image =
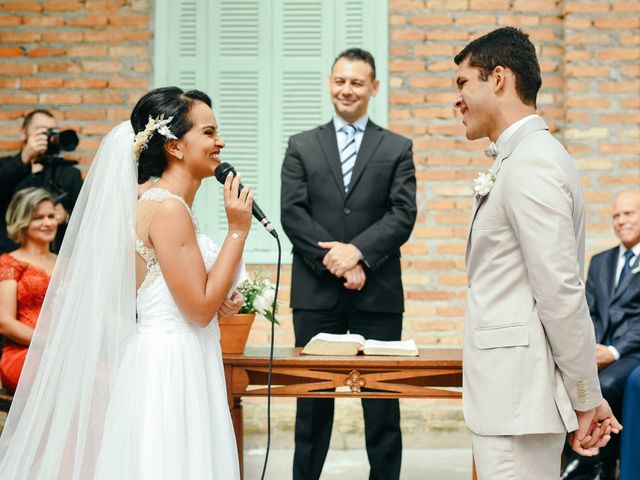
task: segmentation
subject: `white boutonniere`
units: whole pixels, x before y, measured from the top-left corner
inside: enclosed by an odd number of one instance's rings
[[[640,273],[640,265],[636,266],[632,271],[631,269],[631,274],[636,274]]]
[[[486,173],[479,172],[478,175],[474,180],[474,186],[473,188],[476,195],[483,196],[487,195],[490,191],[496,179],[496,176],[490,168]]]

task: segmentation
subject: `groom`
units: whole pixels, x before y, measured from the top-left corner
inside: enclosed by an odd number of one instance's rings
[[[460,110],[469,141],[487,137],[493,142],[489,152],[495,159],[490,171],[476,180],[476,194],[467,246],[468,303],[464,339],[464,415],[471,430],[474,456],[480,480],[525,479],[559,479],[560,457],[567,432],[572,432],[571,445],[579,453],[592,456],[620,427],[601,393],[597,375],[594,331],[585,297],[583,278],[585,215],[580,178],[566,150],[549,132],[547,125],[536,113],[536,97],[541,84],[540,69],[532,42],[519,30],[509,27],[495,30],[471,42],[455,58],[459,94],[454,106]],[[601,427],[590,427],[592,421],[602,420]]]

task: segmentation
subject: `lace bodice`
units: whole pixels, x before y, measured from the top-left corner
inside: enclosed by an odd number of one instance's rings
[[[156,279],[161,275],[160,267],[157,256],[154,250],[146,245],[143,240],[137,238],[135,244],[135,250],[144,260],[147,267],[147,271],[144,279],[138,290],[138,295]],[[151,188],[144,193],[137,202],[154,201],[160,202],[166,199],[171,198],[176,200],[183,204],[191,216],[197,234],[199,231],[197,220],[186,202],[179,196],[163,188]]]

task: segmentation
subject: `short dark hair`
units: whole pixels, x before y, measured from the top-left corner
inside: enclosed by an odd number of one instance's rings
[[[55,118],[53,114],[48,110],[44,109],[37,109],[30,112],[25,116],[22,124],[22,128],[26,130],[29,126],[33,118],[36,114],[42,114],[47,116],[51,118]]]
[[[541,85],[541,73],[534,46],[525,33],[513,27],[503,27],[495,30],[472,41],[453,59],[458,66],[468,57],[470,67],[478,68],[481,80],[486,81],[493,70],[498,66],[502,66],[511,70],[516,78],[516,92],[524,104],[536,107],[536,98]]]
[[[208,95],[198,90],[184,91],[176,86],[153,89],[145,94],[137,103],[132,111],[130,120],[135,134],[145,129],[150,117],[157,118],[162,114],[166,118],[173,117],[169,127],[174,136],[180,138],[188,132],[193,126],[189,113],[195,102],[200,101],[211,107],[212,103]],[[138,182],[141,184],[145,182],[152,176],[160,177],[167,165],[167,160],[164,148],[167,138],[155,131],[138,159]]]
[[[372,54],[365,50],[360,48],[350,48],[340,53],[335,59],[332,65],[332,70],[335,65],[340,59],[345,58],[350,61],[362,61],[370,65],[372,72],[372,80],[376,80],[376,70],[374,56],[373,58]]]

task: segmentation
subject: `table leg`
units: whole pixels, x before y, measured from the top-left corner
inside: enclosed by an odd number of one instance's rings
[[[243,417],[242,400],[239,396],[233,398],[233,406],[231,410],[232,420],[237,446],[240,474],[240,478],[243,479]]]

